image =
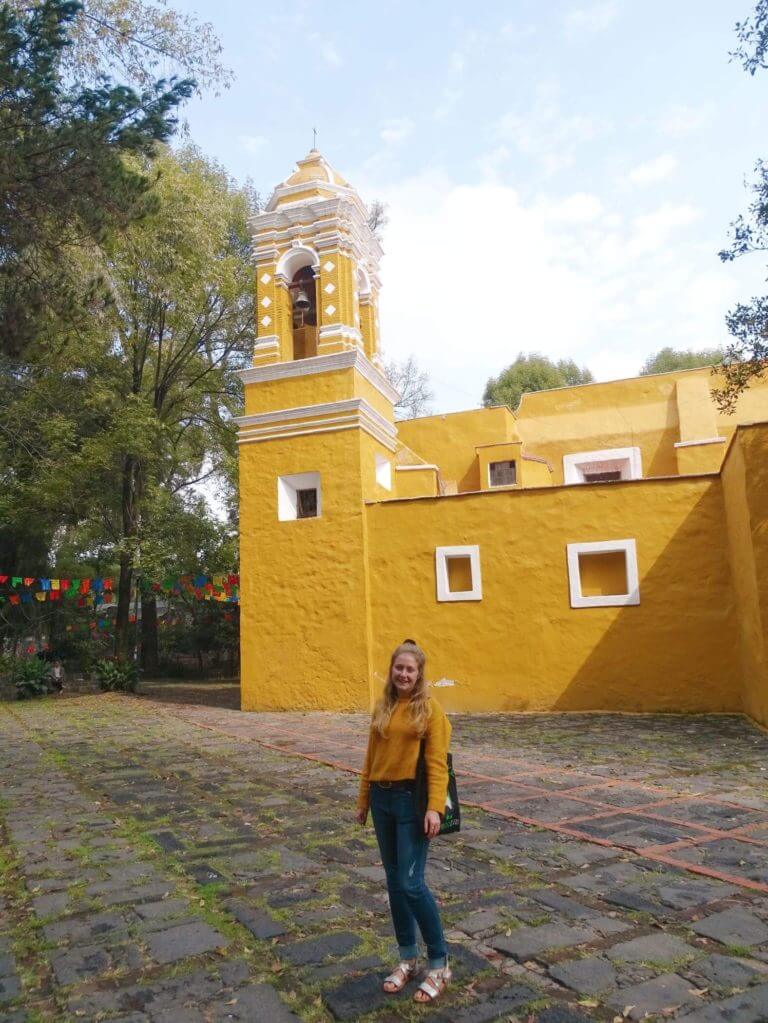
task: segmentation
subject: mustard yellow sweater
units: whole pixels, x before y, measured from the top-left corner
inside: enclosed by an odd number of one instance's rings
[[[408,705],[410,701],[407,697],[398,699],[384,738],[371,727],[369,735],[368,746],[360,784],[358,807],[367,810],[369,806],[369,790],[370,782],[414,779],[419,754],[420,738],[411,721]],[[431,710],[425,740],[425,759],[428,783],[428,809],[444,814],[448,777],[446,759],[450,741],[451,725],[439,703],[430,697],[429,703]]]

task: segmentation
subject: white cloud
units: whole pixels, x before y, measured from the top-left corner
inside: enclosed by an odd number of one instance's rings
[[[552,175],[573,165],[577,148],[608,133],[611,127],[610,123],[604,119],[592,115],[574,114],[563,114],[556,100],[544,100],[524,115],[513,112],[503,115],[496,124],[495,134],[500,141],[513,145],[522,153],[538,162],[545,174]]]
[[[335,67],[340,67],[343,63],[343,59],[336,48],[335,44],[331,42],[326,42],[321,49],[321,55],[324,61],[328,66]]]
[[[241,147],[247,152],[254,155],[261,153],[265,147],[269,145],[269,141],[265,136],[257,135],[239,135],[238,140]]]
[[[661,116],[657,125],[661,134],[674,139],[683,138],[695,133],[706,123],[710,115],[710,108],[706,106],[697,107],[689,105],[676,104],[669,107]]]
[[[655,158],[644,162],[635,167],[626,177],[630,184],[641,187],[659,182],[669,177],[678,168],[678,160],[670,154],[663,154]]]
[[[389,145],[397,145],[401,143],[411,136],[415,127],[413,121],[408,118],[390,119],[385,123],[380,132],[380,137],[385,144]]]
[[[585,192],[555,196],[540,194],[528,203],[512,188],[495,180],[460,186],[437,169],[389,188],[378,182],[373,191],[388,201],[390,218],[384,241],[387,255],[383,266],[382,319],[385,355],[400,359],[412,353],[432,377],[438,408],[446,411],[479,405],[487,379],[508,364],[519,351],[539,350],[554,358],[569,357],[589,366],[599,379],[636,375],[646,355],[668,344],[680,348],[704,347],[723,342],[725,309],[750,288],[737,268],[717,263],[716,244],[698,236],[699,211],[688,204],[663,203],[648,212],[632,216],[603,196]]]
[[[584,33],[598,33],[604,31],[617,19],[619,12],[619,4],[610,0],[604,0],[585,7],[575,8],[565,14],[565,26],[570,31]]]

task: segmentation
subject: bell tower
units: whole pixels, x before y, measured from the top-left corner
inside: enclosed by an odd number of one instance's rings
[[[245,414],[238,419],[240,479],[241,698],[243,710],[339,708],[368,709],[372,695],[371,634],[365,502],[387,496],[395,445],[393,406],[399,397],[380,369],[377,305],[381,249],[369,226],[365,206],[353,189],[314,148],[286,180],[277,186],[264,211],[252,218],[255,257],[257,337],[251,369],[244,370]]]
[[[382,249],[368,226],[366,208],[350,186],[314,148],[283,183],[277,186],[263,213],[253,220],[257,282],[257,342],[254,354],[254,366],[357,349],[378,366],[378,268]]]

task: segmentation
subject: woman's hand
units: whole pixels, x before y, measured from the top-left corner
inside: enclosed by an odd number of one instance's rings
[[[441,824],[441,819],[439,814],[435,811],[431,810],[427,810],[424,820],[424,833],[429,838],[435,837],[439,832]]]
[[[368,813],[368,809],[357,808],[355,814],[355,819],[358,824],[362,826],[366,824]]]

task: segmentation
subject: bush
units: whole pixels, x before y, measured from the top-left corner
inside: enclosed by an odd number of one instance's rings
[[[18,699],[29,699],[47,694],[50,674],[50,665],[36,657],[28,657],[26,658],[14,658],[10,665],[10,674],[11,680],[16,686]]]
[[[94,666],[94,671],[101,689],[105,691],[124,691],[135,692],[139,678],[139,669],[136,663],[104,659],[96,662]]]

